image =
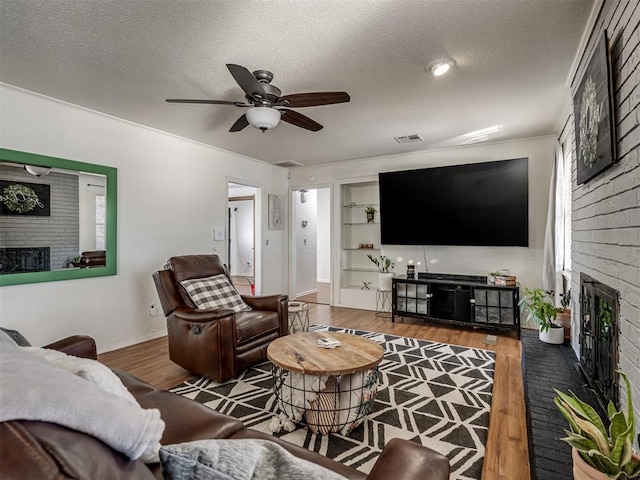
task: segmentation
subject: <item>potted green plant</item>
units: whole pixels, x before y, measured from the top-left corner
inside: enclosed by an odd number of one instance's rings
[[[557,310],[551,296],[551,292],[546,291],[540,288],[527,288],[524,289],[519,306],[524,307],[527,312],[526,321],[534,320],[539,326],[539,339],[546,343],[557,344],[564,344],[564,329],[555,322],[557,315]]]
[[[75,267],[80,267],[84,266],[82,260],[83,260],[81,255],[75,255],[70,261],[71,265]]]
[[[576,397],[572,391],[570,396],[554,388],[559,397],[554,398],[554,402],[568,423],[570,430],[565,430],[567,437],[563,438],[572,448],[574,479],[615,479],[622,480],[638,478],[640,474],[640,457],[633,450],[635,431],[634,409],[630,383],[625,373],[617,370],[625,385],[627,400],[627,411],[626,416],[622,409],[617,410],[610,400],[607,410],[609,427],[605,428],[604,422],[593,408]]]
[[[392,283],[393,272],[390,272],[395,266],[391,259],[384,255],[382,255],[378,258],[374,257],[370,254],[367,254],[367,257],[375,264],[379,271],[379,289],[385,291],[391,291]]]
[[[556,321],[563,327],[564,331],[564,341],[570,341],[571,333],[571,311],[570,307],[571,301],[571,293],[570,289],[565,292],[559,295],[560,299],[561,307],[557,308],[557,316]]]
[[[367,223],[373,223],[374,221],[374,215],[377,211],[373,206],[369,205],[365,208],[365,212],[367,217]]]
[[[500,272],[498,271],[493,271],[495,272],[490,272],[488,275],[488,282],[491,283],[495,283],[495,278],[498,276],[500,276]]]

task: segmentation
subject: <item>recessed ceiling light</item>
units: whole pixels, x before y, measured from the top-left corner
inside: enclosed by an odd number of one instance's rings
[[[429,72],[435,76],[440,76],[448,72],[452,67],[456,65],[455,60],[451,59],[443,59],[432,62],[424,69]]]

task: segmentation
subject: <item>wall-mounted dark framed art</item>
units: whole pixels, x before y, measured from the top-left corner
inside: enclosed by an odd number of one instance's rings
[[[37,184],[24,182],[0,180],[0,215],[48,216],[50,216],[50,185],[46,184]]]
[[[605,29],[598,42],[573,98],[576,152],[577,160],[577,181],[579,185],[588,181],[615,163],[616,157],[615,123],[614,118],[612,65],[608,37]]]

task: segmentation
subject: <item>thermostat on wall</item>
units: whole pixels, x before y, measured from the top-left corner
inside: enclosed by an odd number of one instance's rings
[[[225,231],[223,227],[214,227],[213,230],[213,237],[214,241],[221,241],[225,239]]]

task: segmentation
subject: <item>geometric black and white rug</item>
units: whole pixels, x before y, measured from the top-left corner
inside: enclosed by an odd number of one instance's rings
[[[215,410],[242,420],[246,426],[281,438],[368,473],[388,439],[399,437],[427,446],[447,456],[451,465],[451,480],[480,480],[488,429],[495,360],[495,353],[487,350],[464,347],[378,333],[323,326],[311,326],[313,330],[326,330],[356,334],[372,339],[384,346],[385,354],[379,366],[380,374],[378,390],[374,405],[365,422],[347,436],[337,434],[317,435],[302,426],[291,432],[271,433],[269,424],[278,411],[272,388],[271,364],[267,362],[248,369],[240,377],[221,384],[205,378],[188,381],[171,389],[171,391],[195,400]]]

